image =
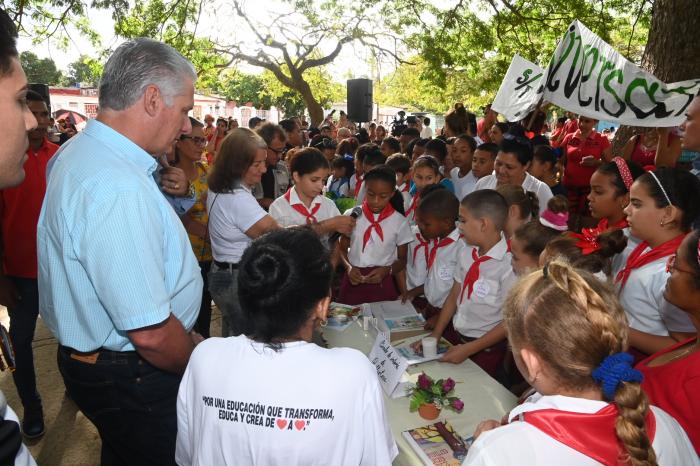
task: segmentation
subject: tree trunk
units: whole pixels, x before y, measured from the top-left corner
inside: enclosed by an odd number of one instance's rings
[[[700,2],[696,0],[655,0],[652,9],[652,16],[648,39],[643,56],[641,66],[659,79],[667,83],[693,79],[700,77],[700,48],[697,44],[697,31],[700,31]],[[617,133],[613,145],[613,153],[620,155],[626,141],[636,133],[635,128],[627,127],[621,127]]]
[[[311,119],[311,126],[316,127],[320,126],[324,119],[324,112],[323,108],[314,96],[309,84],[301,78],[294,80],[295,89],[302,95]]]

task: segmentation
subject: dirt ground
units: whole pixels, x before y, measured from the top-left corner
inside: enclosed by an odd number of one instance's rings
[[[94,426],[79,412],[75,404],[66,396],[63,381],[57,367],[56,361],[57,341],[39,318],[33,345],[38,388],[43,401],[46,429],[44,436],[39,439],[25,442],[39,466],[93,466],[99,463],[101,441]],[[11,375],[8,371],[0,372],[0,388],[6,396],[8,403],[22,419],[22,406],[17,394]],[[214,307],[212,318],[212,335],[220,335],[221,317],[219,311]],[[0,320],[6,329],[10,327],[6,309],[0,305]]]

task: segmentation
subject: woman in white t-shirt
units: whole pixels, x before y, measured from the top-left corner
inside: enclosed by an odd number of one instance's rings
[[[176,460],[180,466],[193,465],[358,465],[379,466],[390,465],[398,451],[387,422],[382,393],[374,368],[363,353],[349,348],[324,349],[311,342],[313,331],[327,319],[332,270],[327,252],[316,235],[307,228],[291,228],[270,233],[252,243],[241,258],[238,277],[240,302],[249,333],[231,338],[211,338],[199,344],[193,353],[181,383],[178,398],[178,428]]]
[[[259,204],[251,192],[253,186],[259,183],[266,170],[267,145],[264,140],[247,128],[237,128],[229,133],[220,146],[218,154],[208,179],[209,191],[207,198],[207,210],[209,215],[207,228],[211,243],[213,261],[209,277],[209,290],[214,301],[222,313],[222,333],[224,337],[246,333],[242,323],[236,282],[238,263],[245,250],[254,239],[269,231],[279,228],[278,224]]]
[[[507,415],[502,426],[500,421],[484,421],[477,429],[477,439],[470,449],[465,465],[504,465],[533,466],[543,464],[579,466],[618,464],[680,466],[700,464],[686,433],[669,414],[650,404],[640,385],[642,374],[631,367],[632,355],[622,352],[626,349],[628,333],[625,315],[611,288],[587,272],[576,270],[564,262],[554,261],[525,277],[512,289],[504,306],[504,321],[516,364],[526,379],[537,392]]]
[[[509,184],[522,186],[525,191],[534,192],[539,200],[539,214],[546,210],[548,201],[553,197],[552,191],[547,184],[537,179],[528,173],[528,169],[532,161],[532,150],[527,139],[508,134],[504,137],[494,164],[494,173],[478,180],[473,191],[484,189],[495,189],[499,186]]]

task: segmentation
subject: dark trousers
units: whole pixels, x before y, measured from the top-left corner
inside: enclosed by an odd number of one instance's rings
[[[66,347],[59,346],[57,357],[58,365],[68,393],[83,413],[96,427],[102,440],[101,466],[148,466],[175,465],[175,451],[177,427],[176,399],[181,376],[162,371],[149,364],[135,352],[100,351],[96,361],[80,361],[81,355]]]
[[[209,291],[208,280],[208,276],[211,266],[211,261],[207,261],[203,262],[199,262],[199,264],[203,281],[203,286],[202,299],[198,318],[193,329],[205,338],[210,338],[210,333],[211,315],[212,311],[211,306],[212,297]]]
[[[8,312],[10,319],[10,327],[9,332],[15,352],[15,362],[16,368],[13,374],[13,379],[24,408],[40,406],[41,400],[37,389],[32,346],[39,309],[38,283],[36,279],[13,277],[8,277],[13,281],[20,297],[17,301],[16,306],[8,307]]]

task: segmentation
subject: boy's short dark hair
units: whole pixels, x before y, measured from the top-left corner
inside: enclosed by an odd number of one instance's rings
[[[421,191],[421,196],[416,209],[423,214],[428,214],[440,220],[447,219],[455,222],[458,216],[459,202],[455,195],[442,185],[436,184],[427,186]]]
[[[476,150],[485,151],[485,152],[489,152],[494,160],[495,160],[496,157],[498,153],[499,149],[498,145],[494,143],[482,143],[476,147]]]
[[[3,77],[11,72],[11,59],[18,57],[18,52],[16,46],[17,30],[12,20],[6,12],[2,9],[0,9],[0,77]]]
[[[394,169],[395,172],[405,175],[410,171],[411,163],[410,159],[404,155],[398,154],[394,154],[386,159],[386,165]]]
[[[414,138],[418,138],[420,137],[420,133],[418,129],[416,128],[406,128],[401,132],[401,136],[409,136]]]
[[[508,214],[508,205],[504,197],[494,189],[482,189],[471,193],[464,197],[460,204],[469,211],[471,215],[477,218],[488,218],[492,220],[497,230],[502,231],[505,226]]]
[[[428,142],[425,146],[425,151],[431,155],[435,156],[442,165],[447,155],[448,150],[447,145],[443,140],[436,138],[428,141]]]
[[[401,147],[400,143],[398,139],[392,136],[387,136],[389,137],[384,138],[382,142],[382,144],[386,144],[387,145],[391,148],[392,152],[393,153],[397,153],[401,152]]]
[[[376,166],[385,164],[387,159],[381,152],[377,146],[373,144],[370,145],[374,147],[370,149],[372,150],[367,150],[361,160],[364,165],[371,166]],[[360,148],[364,147],[366,145],[362,145]],[[358,149],[359,154],[360,149]]]

